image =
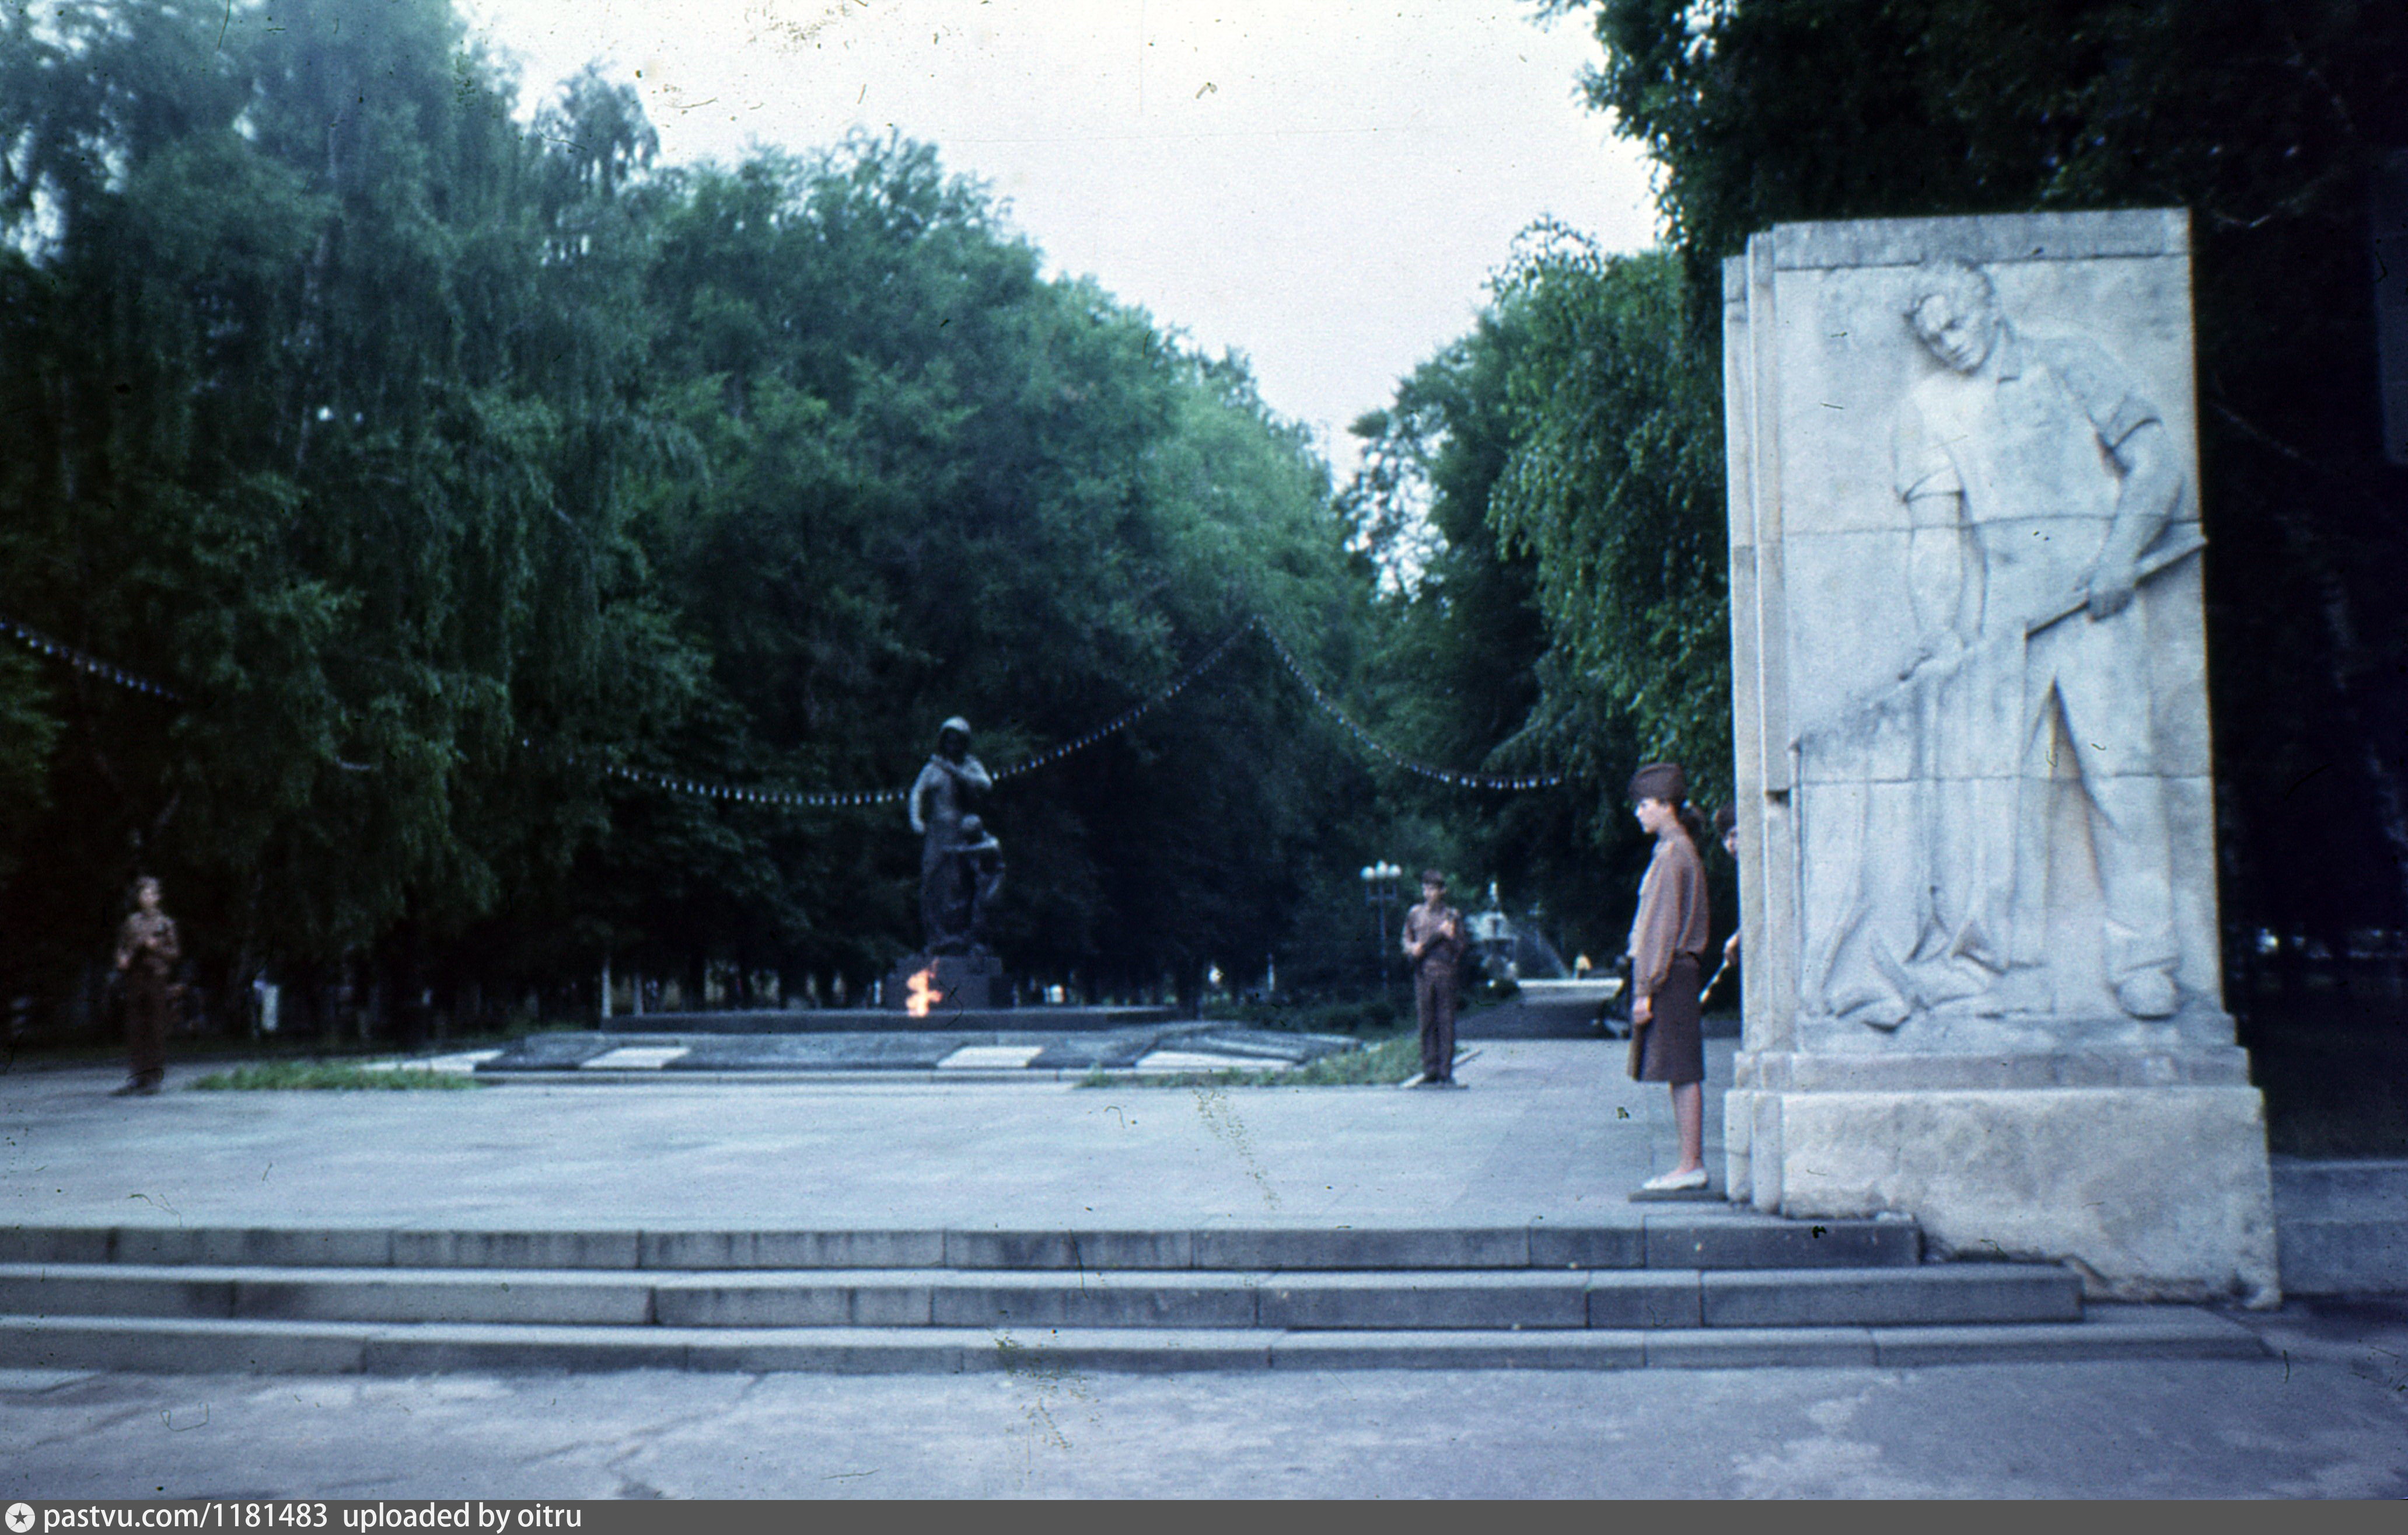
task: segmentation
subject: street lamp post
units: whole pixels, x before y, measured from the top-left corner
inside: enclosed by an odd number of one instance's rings
[[[1375,965],[1380,978],[1383,1001],[1388,997],[1390,988],[1386,919],[1388,909],[1397,899],[1397,882],[1403,870],[1392,863],[1383,861],[1362,868],[1359,876],[1364,882],[1367,903],[1375,911],[1377,923],[1377,948],[1375,952]]]

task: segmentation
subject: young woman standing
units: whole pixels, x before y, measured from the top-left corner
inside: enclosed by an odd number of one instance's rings
[[[1710,934],[1705,876],[1696,842],[1704,828],[1686,804],[1685,775],[1678,763],[1643,766],[1632,778],[1627,793],[1641,828],[1656,839],[1630,935],[1635,1079],[1667,1083],[1681,1143],[1679,1167],[1647,1181],[1641,1187],[1650,1192],[1703,1189],[1709,1183],[1702,1152],[1703,1055],[1699,1022],[1700,963]]]

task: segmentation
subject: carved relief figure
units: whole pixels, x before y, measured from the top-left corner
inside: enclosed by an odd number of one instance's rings
[[[1917,268],[1904,318],[1941,369],[1915,383],[1899,405],[1895,425],[1896,489],[1910,509],[1907,582],[1918,648],[1893,690],[1830,739],[1899,731],[1912,745],[1914,789],[1882,859],[1869,826],[1863,911],[1826,949],[1825,996],[1832,1011],[1893,1027],[1914,1010],[1977,997],[1980,1012],[2046,1011],[2049,805],[2060,753],[2070,750],[2097,870],[2107,981],[2122,1011],[2138,1019],[2166,1018],[2178,1008],[2167,813],[2153,739],[2148,639],[2137,585],[2199,546],[2195,536],[2165,539],[2187,495],[2179,450],[2159,411],[2126,368],[2089,339],[2024,331],[2007,317],[1985,271],[1944,260]]]

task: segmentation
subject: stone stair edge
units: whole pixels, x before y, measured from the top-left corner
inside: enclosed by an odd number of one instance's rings
[[[1681,1261],[1714,1251],[1749,1268],[1788,1267],[1756,1259],[1764,1244],[1812,1242],[1837,1261],[1851,1242],[1868,1245],[1877,1263],[1911,1268],[1921,1255],[1914,1223],[1870,1219],[1794,1223],[1742,1212],[1684,1210],[1588,1223],[1204,1226],[980,1228],[968,1227],[756,1228],[697,1225],[458,1226],[435,1223],[322,1222],[282,1224],[23,1223],[0,1228],[0,1262],[246,1263],[308,1253],[311,1267],[542,1268],[682,1270],[775,1268],[945,1267],[1066,1269],[1667,1268],[1724,1266]],[[894,1255],[882,1263],[845,1256],[882,1252]],[[1385,1248],[1397,1260],[1368,1262]]]
[[[140,1370],[161,1373],[409,1373],[443,1369],[771,1370],[1059,1373],[1251,1368],[1751,1368],[1979,1364],[2145,1356],[2266,1358],[2268,1349],[2249,1329],[2197,1307],[2167,1307],[2058,1324],[1555,1331],[1431,1330],[1405,1334],[1270,1329],[997,1328],[641,1328],[512,1325],[166,1322],[142,1318],[0,1318],[0,1365]]]
[[[2000,1266],[1755,1271],[1539,1270],[1236,1272],[1185,1270],[1114,1273],[946,1269],[741,1270],[710,1273],[489,1270],[341,1269],[103,1264],[0,1266],[0,1313],[21,1316],[98,1315],[194,1320],[663,1327],[1018,1326],[1198,1328],[1271,1327],[1298,1330],[1593,1329],[2056,1322],[2083,1316],[2079,1277],[2065,1268]]]
[[[1603,1267],[1279,1269],[1158,1268],[1007,1269],[970,1265],[879,1265],[673,1270],[430,1265],[0,1260],[0,1282],[37,1279],[216,1284],[265,1282],[386,1284],[580,1286],[633,1285],[660,1289],[769,1288],[796,1285],[963,1284],[1035,1288],[1084,1285],[1126,1289],[1181,1284],[1208,1288],[1249,1288],[1268,1284],[1329,1288],[1423,1285],[1434,1289],[1498,1286],[1547,1287],[1578,1284],[1598,1288],[1692,1284],[1719,1288],[1832,1287],[1876,1280],[1906,1286],[1977,1285],[2027,1280],[2035,1275],[2079,1281],[2079,1271],[2066,1264],[2045,1261],[1723,1270]]]

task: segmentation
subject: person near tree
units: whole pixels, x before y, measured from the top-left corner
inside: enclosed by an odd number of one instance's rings
[[[1432,868],[1421,876],[1423,900],[1408,911],[1400,942],[1412,966],[1416,1009],[1424,1069],[1408,1085],[1437,1087],[1454,1086],[1455,1021],[1458,966],[1467,943],[1461,914],[1446,903],[1446,883],[1443,874]]]
[[[135,885],[136,909],[121,926],[115,955],[115,968],[123,978],[124,1011],[129,1050],[129,1078],[117,1091],[118,1095],[158,1093],[165,1075],[165,1045],[169,1011],[171,977],[181,952],[176,925],[161,909],[162,890],[159,880],[144,875]]]

